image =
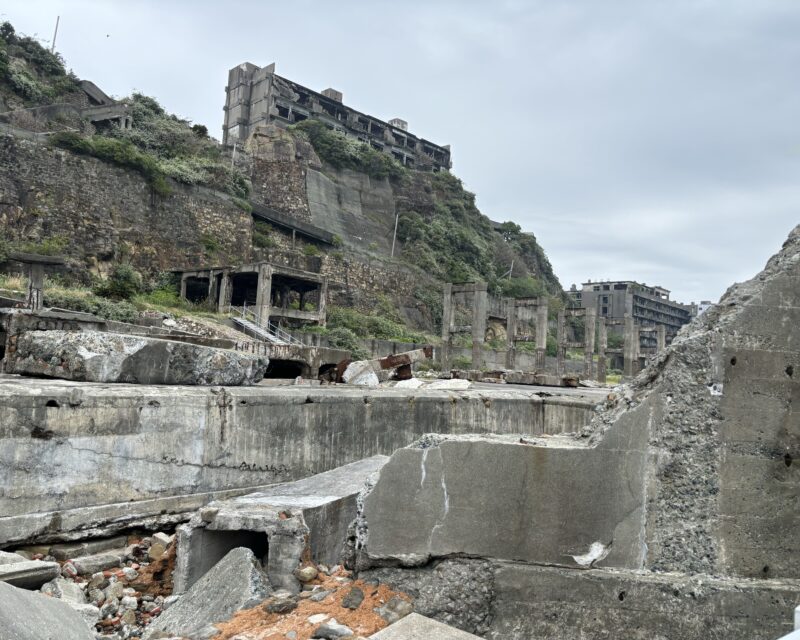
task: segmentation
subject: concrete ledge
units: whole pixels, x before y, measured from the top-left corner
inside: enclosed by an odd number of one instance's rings
[[[428,432],[457,433],[517,433],[526,435],[579,430],[589,421],[600,394],[541,398],[534,387],[529,391],[458,391],[368,390],[343,388],[195,387],[84,383],[0,375],[0,515],[0,545],[41,537],[48,540],[69,539],[68,531],[96,529],[105,523],[130,522],[164,513],[183,513],[200,507],[218,491],[252,492],[256,487],[299,479],[378,454],[388,455]]]

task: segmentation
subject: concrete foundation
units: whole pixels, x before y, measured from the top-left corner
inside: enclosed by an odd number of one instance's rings
[[[342,388],[257,387],[239,388],[165,387],[121,384],[111,385],[35,380],[6,375],[0,382],[0,545],[36,539],[52,541],[107,534],[154,517],[167,524],[211,500],[252,492],[262,486],[309,476],[378,454],[390,454],[428,432],[451,433],[484,432],[535,434],[577,431],[589,422],[604,391],[556,395],[551,388],[541,397],[536,390],[417,391],[409,390],[361,390]]]

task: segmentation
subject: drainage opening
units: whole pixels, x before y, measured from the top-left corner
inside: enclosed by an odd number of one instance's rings
[[[239,547],[248,547],[266,568],[267,563],[268,549],[268,537],[266,533],[257,531],[237,530],[211,530],[205,529],[201,532],[196,529],[191,538],[189,556],[192,561],[188,579],[189,587],[197,581],[230,551]]]
[[[625,591],[621,591],[618,595],[618,600],[620,601],[624,601],[626,596],[626,592]]]
[[[785,372],[789,377],[793,377],[793,367],[792,365],[788,365],[785,370]]]
[[[786,453],[783,458],[784,459],[784,463],[786,467],[791,467],[793,460],[793,459],[791,455],[792,454]]]
[[[737,358],[735,356],[730,359],[730,364],[734,366],[735,366],[737,362]]]
[[[59,402],[55,400],[51,399],[46,402],[46,407],[59,408],[60,406]]]

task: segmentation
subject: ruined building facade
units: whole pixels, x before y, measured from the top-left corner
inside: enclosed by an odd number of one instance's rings
[[[626,314],[631,317],[637,325],[648,327],[657,327],[661,326],[665,328],[667,343],[671,341],[683,325],[687,324],[697,313],[695,305],[687,305],[670,300],[670,291],[658,286],[650,286],[632,281],[614,281],[592,282],[583,283],[580,291],[574,284],[567,293],[574,306],[585,309],[596,309],[598,317],[612,321],[609,326],[622,325]],[[656,335],[642,332],[641,337],[643,347],[656,347]]]
[[[342,92],[329,88],[320,93],[277,75],[274,63],[262,68],[250,63],[242,63],[229,71],[224,111],[223,144],[229,146],[244,142],[258,125],[274,124],[283,127],[311,118],[318,119],[331,128],[392,156],[407,167],[424,170],[448,170],[451,166],[450,148],[430,142],[409,132],[407,122],[398,118],[386,122],[344,105]]]

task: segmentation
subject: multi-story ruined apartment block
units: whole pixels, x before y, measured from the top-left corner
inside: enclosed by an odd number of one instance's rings
[[[649,286],[632,281],[589,282],[583,284],[580,290],[574,285],[566,292],[576,307],[596,309],[599,316],[618,323],[609,323],[609,330],[614,331],[616,326],[621,328],[626,313],[630,315],[636,324],[645,327],[653,327],[664,326],[667,342],[671,341],[683,325],[688,323],[697,313],[695,305],[682,304],[669,299],[670,291],[659,286]],[[641,337],[641,347],[656,347],[656,335],[651,332],[642,332]]]
[[[273,123],[283,127],[310,118],[318,119],[331,128],[391,155],[404,165],[412,168],[437,171],[451,168],[450,145],[440,146],[410,133],[406,121],[396,118],[386,122],[344,105],[342,92],[329,88],[320,93],[277,75],[274,63],[262,68],[250,63],[243,63],[230,70],[227,86],[223,132],[223,144],[230,146],[244,142],[257,126]]]

